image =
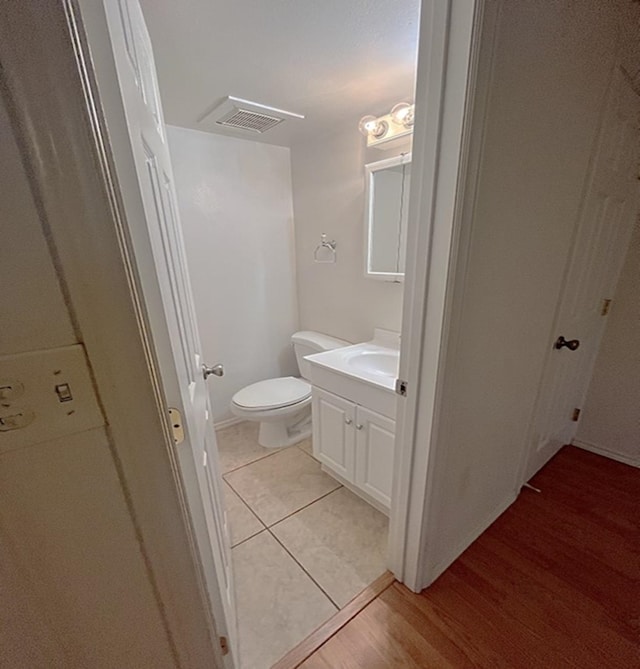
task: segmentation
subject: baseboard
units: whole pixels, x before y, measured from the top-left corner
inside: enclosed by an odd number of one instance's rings
[[[491,513],[461,540],[445,559],[441,560],[431,571],[427,576],[425,585],[422,587],[427,587],[435,581],[475,540],[495,522],[499,516],[506,511],[517,498],[517,493],[511,493],[508,497],[495,507]]]
[[[221,430],[243,422],[242,418],[237,417],[233,416],[235,417],[230,418],[214,423],[215,430]]]
[[[590,443],[574,439],[571,444],[582,449],[634,467],[640,468],[640,458],[630,456],[605,449]]]

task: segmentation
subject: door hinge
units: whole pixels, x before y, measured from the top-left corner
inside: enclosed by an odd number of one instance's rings
[[[396,379],[395,384],[395,392],[399,395],[405,397],[407,396],[407,392],[408,382],[404,380],[400,379]]]
[[[572,415],[572,420],[573,422],[577,422],[579,419],[581,411],[582,410],[578,408],[574,408]]]
[[[223,636],[219,637],[220,646],[222,653],[223,657],[229,653],[229,647],[228,640],[226,636]]]
[[[601,315],[604,316],[608,314],[609,313],[612,300],[610,299],[604,299],[602,305],[601,311]]]
[[[173,432],[174,443],[179,444],[184,441],[184,431],[182,418],[181,414],[179,410],[175,408],[169,408],[169,413],[171,424],[172,434]]]

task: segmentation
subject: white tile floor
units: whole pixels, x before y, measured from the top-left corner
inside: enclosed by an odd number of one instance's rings
[[[242,423],[218,432],[218,443],[225,484],[225,499],[231,530],[233,564],[235,575],[241,669],[267,669],[386,570],[387,518],[322,471],[318,462],[313,458],[310,440],[286,449],[265,449],[257,444],[257,423]]]

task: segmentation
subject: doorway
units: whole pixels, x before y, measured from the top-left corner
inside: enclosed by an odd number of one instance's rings
[[[393,446],[375,441],[369,481],[358,484],[356,453],[368,447],[356,438],[362,434],[393,435],[396,410],[373,409],[375,425],[363,404],[356,419],[355,397],[318,385],[332,396],[332,408],[345,401],[346,413],[328,408],[327,395],[319,396],[314,379],[303,372],[291,336],[300,331],[335,339],[337,347],[374,341],[376,328],[395,332],[397,354],[404,284],[399,271],[385,281],[367,274],[367,166],[411,152],[411,133],[375,147],[357,127],[364,116],[384,119],[399,102],[413,103],[420,3],[409,3],[399,14],[391,2],[378,2],[367,18],[336,13],[330,4],[304,3],[274,14],[273,6],[213,4],[188,20],[178,6],[170,17],[157,3],[141,3],[152,41],[165,118],[203,362],[224,365],[224,376],[208,378],[212,419],[216,426],[220,471],[226,500],[235,587],[240,661],[252,667],[269,666],[340,609],[387,569],[388,501],[393,475]],[[332,432],[323,451],[310,436],[280,449],[260,444],[261,421],[235,415],[232,403],[249,413],[249,387],[300,376],[312,386],[314,422],[318,405]],[[262,133],[222,124],[230,104],[258,113],[257,105],[306,117],[288,118]],[[221,69],[197,66],[168,45],[199,43],[201,63],[220,63],[232,47],[228,35],[246,35],[243,57]],[[406,215],[402,218],[402,177],[393,183],[399,225],[387,232],[394,259],[399,256],[398,241],[406,245]],[[335,464],[333,447],[354,454],[346,468]],[[255,67],[268,39],[271,45],[269,69]],[[188,75],[202,82],[180,91]],[[376,83],[375,72],[394,71]],[[385,38],[375,37],[381,24],[386,24]],[[393,387],[383,390],[396,403]]]
[[[638,138],[638,121],[640,117],[640,96],[634,91],[628,76],[622,68],[616,67],[612,72],[598,134],[594,142],[589,170],[564,281],[563,294],[559,302],[550,345],[541,382],[524,471],[524,480],[529,480],[563,445],[570,444],[576,436],[583,407],[638,210],[637,168],[640,149]]]
[[[217,360],[203,355],[204,341],[193,324],[195,319],[183,253],[173,167],[159,154],[165,149],[149,150],[167,140],[151,45],[140,9],[125,1],[108,9],[108,25],[118,36],[112,47],[100,7],[82,7],[104,114],[109,123],[109,134],[126,217],[133,227],[126,242],[138,266],[148,318],[168,407],[178,412],[171,414],[175,444],[172,451],[177,459],[197,547],[196,554],[211,602],[222,649],[231,650],[227,662],[237,661],[237,636],[235,632],[235,590],[231,585],[227,514],[222,513],[220,465],[211,426],[213,413],[202,392],[201,376],[216,368]],[[419,188],[411,188],[411,200],[430,213],[429,199],[434,197],[434,184],[423,172],[438,168],[439,135],[450,125],[446,144],[453,155],[458,155],[465,109],[470,45],[476,19],[472,6],[457,16],[462,26],[450,43],[442,40],[448,25],[448,4],[423,18],[430,38],[422,56],[424,63],[441,62],[441,78],[422,87],[424,116],[416,122],[422,157],[430,162],[427,168],[416,161],[411,172],[425,178]],[[390,481],[394,480],[393,505],[386,499],[386,509],[391,511],[390,563],[395,575],[416,590],[424,585],[418,555],[422,535],[419,529],[412,534],[412,546],[405,541],[409,527],[419,528],[424,506],[424,463],[410,469],[413,445],[412,425],[416,404],[399,402],[396,443],[402,444],[394,457],[401,465],[356,470],[359,483],[390,496]],[[416,276],[419,290],[413,292],[412,316],[417,320],[401,328],[413,338],[399,357],[398,335],[387,328],[366,345],[387,347],[380,359],[400,358],[400,369],[409,370],[409,383],[417,390],[420,371],[412,361],[420,357],[423,333],[419,315],[426,307],[422,283],[427,266],[440,271],[446,252],[431,267],[432,249],[429,230],[415,231],[409,222],[407,245],[413,258],[407,258],[407,287]],[[383,435],[389,445],[387,408],[369,414],[366,400],[357,406],[353,401],[349,408],[356,420],[347,415],[341,423],[352,431],[345,441],[360,448],[380,448],[381,441],[361,438],[368,434]],[[342,138],[357,148],[348,154],[347,166],[359,170],[358,188],[364,188],[364,142],[371,146],[380,139],[372,129],[390,123],[385,111],[399,113],[396,105],[381,110],[373,127],[362,123],[367,139],[350,128]],[[348,272],[356,272],[360,285],[387,297],[402,295],[402,284],[365,278],[364,225],[360,218],[356,227],[360,262],[346,265]],[[316,272],[334,269],[340,278],[340,263],[320,262],[323,253],[339,254],[354,248],[353,241],[314,235],[310,248]],[[136,99],[127,113],[139,114],[145,118],[124,123],[121,96]],[[123,82],[114,77],[112,48],[118,50],[119,66],[127,72]],[[444,83],[449,74],[452,70],[449,90],[455,90],[458,98],[443,100]],[[143,135],[131,130],[145,124],[154,137],[151,148]],[[204,247],[211,262],[224,254],[224,247]],[[385,374],[386,399],[394,398],[393,375]],[[456,179],[445,179],[447,198],[455,198]],[[160,220],[160,229],[151,233],[144,228],[152,220]],[[354,328],[350,343],[372,337],[369,331],[361,337]],[[415,256],[417,246],[415,237],[429,252]],[[409,505],[409,492],[414,478],[419,482]],[[321,173],[312,161],[306,161],[308,171]],[[324,211],[326,197],[310,210]],[[416,514],[407,526],[406,517],[413,505]],[[351,187],[355,180],[349,171],[344,182]],[[314,302],[298,300],[300,311]],[[385,306],[385,300],[371,300],[376,307]],[[450,48],[456,57],[447,60],[445,51]],[[247,247],[256,241],[250,235],[244,241]],[[359,415],[373,428],[365,430]],[[234,286],[225,276],[225,289]],[[295,443],[296,452],[309,457]],[[423,217],[427,229],[431,216]],[[406,382],[397,386],[406,393]]]
[[[282,103],[266,97],[278,93],[276,84],[249,94],[271,104],[269,113],[287,117],[260,141],[232,126],[230,133],[220,132],[210,99],[187,128],[165,123],[164,114],[179,97],[163,91],[163,50],[153,49],[153,22],[155,3],[146,8],[125,1],[106,8],[120,91],[125,104],[126,132],[133,151],[134,174],[125,151],[115,156],[121,184],[133,175],[141,189],[123,193],[129,217],[139,222],[132,239],[138,262],[151,261],[141,271],[183,478],[201,552],[211,556],[204,566],[205,578],[234,649],[237,638],[248,665],[270,664],[386,570],[387,517],[392,501],[395,394],[403,284],[399,265],[386,282],[367,276],[366,239],[383,230],[375,181],[367,192],[365,164],[380,163],[390,154],[409,155],[419,7],[400,16],[382,1],[373,23],[396,21],[368,67],[378,71],[395,58],[394,77],[366,92],[346,85],[366,75],[365,59],[359,53],[345,54],[339,80],[331,86],[341,103],[328,104],[329,91],[312,91],[301,97],[305,68],[295,89],[291,71]],[[306,435],[299,419],[301,440],[266,444],[257,420],[238,421],[230,406],[263,411],[268,407],[245,405],[236,398],[258,384],[284,380],[290,385],[316,385],[313,372],[306,374],[290,338],[296,333],[312,343],[311,357],[352,344],[385,349],[396,369],[383,373],[384,383],[367,379],[384,397],[385,407],[332,387],[333,403],[347,402],[344,415],[322,409],[328,423],[322,431],[323,449]],[[399,179],[393,256],[401,259],[400,243],[406,244],[406,183]],[[342,473],[331,468],[332,428],[337,417],[350,463]],[[317,30],[300,14],[296,40],[327,42],[331,11]],[[236,75],[208,97],[212,99],[257,82]],[[332,38],[347,51],[353,49],[352,31],[347,24]],[[313,388],[299,403],[329,406]],[[383,142],[378,128],[394,128],[393,144]],[[380,33],[354,19],[365,39]],[[296,110],[298,104],[308,119],[282,112],[281,106]],[[316,603],[291,614],[298,600]],[[334,53],[322,67],[335,73]],[[211,402],[203,384],[210,371]],[[162,18],[164,31],[180,23]],[[185,79],[168,70],[172,85]],[[373,116],[375,125],[359,124],[366,115]],[[304,537],[301,527],[322,529]],[[180,39],[156,40],[156,44],[176,44]],[[216,422],[220,447],[211,428]],[[237,610],[240,634],[234,634]],[[274,70],[287,70],[285,59]],[[229,502],[223,514],[223,494]],[[376,208],[376,226],[370,226]]]

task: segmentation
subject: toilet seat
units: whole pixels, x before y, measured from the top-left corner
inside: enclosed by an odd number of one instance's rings
[[[250,385],[237,392],[232,399],[233,404],[247,411],[261,411],[278,409],[295,405],[305,401],[311,396],[311,385],[303,379],[289,376],[265,380]]]

